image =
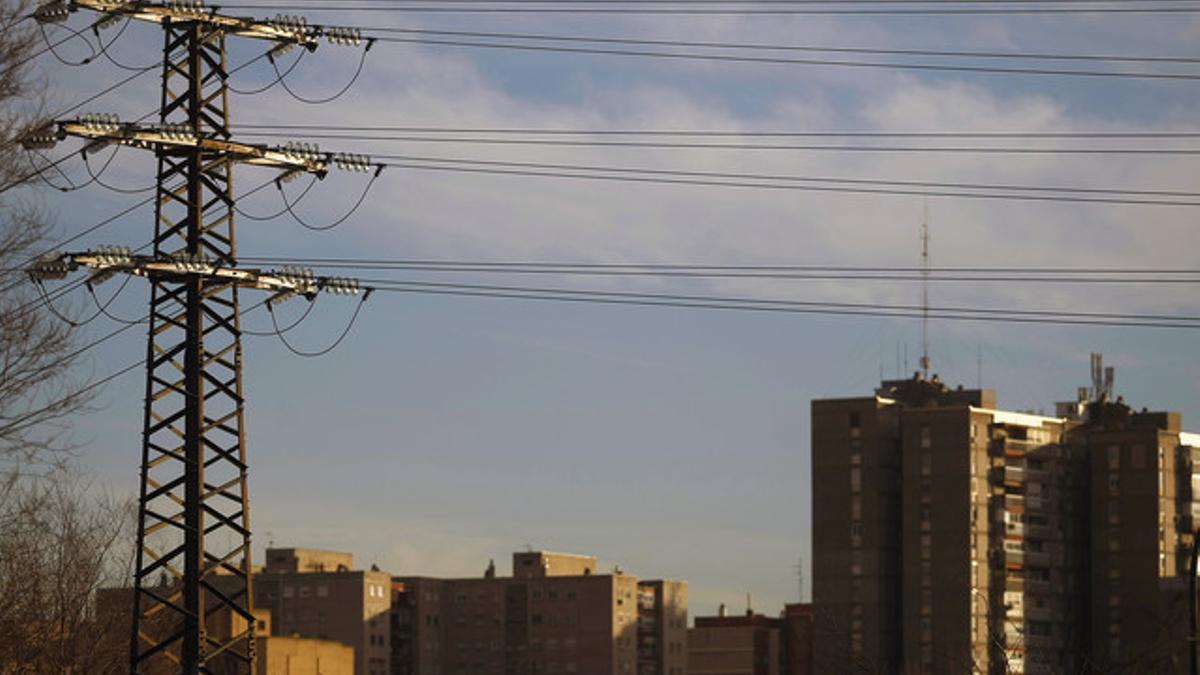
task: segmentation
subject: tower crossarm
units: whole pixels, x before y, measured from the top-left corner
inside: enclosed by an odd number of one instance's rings
[[[97,115],[74,120],[58,122],[58,137],[74,136],[94,141],[93,147],[101,147],[108,144],[118,144],[159,151],[198,148],[204,152],[224,154],[237,163],[313,173],[323,177],[328,169],[328,159],[311,146],[294,145],[278,148],[242,143],[230,140],[197,136],[192,130],[177,125],[140,125],[120,122],[111,116]]]
[[[317,277],[310,270],[298,268],[285,268],[281,270],[263,270],[225,266],[205,259],[195,259],[182,255],[165,258],[132,254],[126,249],[115,247],[103,247],[95,251],[62,254],[41,259],[28,270],[35,279],[60,278],[72,271],[86,268],[92,271],[91,283],[99,283],[117,274],[126,274],[164,281],[181,281],[188,278],[202,277],[220,283],[227,283],[238,287],[271,292],[275,298],[302,296],[312,300],[318,293],[357,294],[360,289],[357,280],[338,277]]]
[[[229,16],[218,13],[215,8],[207,8],[201,0],[178,0],[155,3],[138,0],[49,0],[41,5],[35,13],[39,20],[46,22],[64,20],[68,13],[80,9],[87,9],[119,19],[123,17],[160,24],[171,22],[200,22],[222,30],[228,34],[302,46],[312,51],[318,47],[318,31],[309,27],[301,20],[290,17],[272,21],[263,21],[252,18]]]

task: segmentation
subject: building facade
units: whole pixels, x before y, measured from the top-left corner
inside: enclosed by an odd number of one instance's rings
[[[1091,568],[1090,583],[1092,662],[1113,670],[1173,673],[1187,672],[1188,576],[1194,533],[1200,508],[1196,489],[1200,475],[1200,435],[1182,432],[1180,416],[1176,413],[1136,412],[1119,402],[1093,404],[1090,424],[1080,429],[1074,442],[1087,450],[1092,485],[1089,523]]]
[[[813,660],[814,646],[814,620],[813,605],[809,603],[786,604],[781,615],[782,623],[782,639],[784,664],[782,672],[786,675],[811,675],[815,673]]]
[[[1057,417],[997,410],[992,390],[955,390],[918,376],[911,380],[885,381],[872,397],[813,401],[814,617],[816,672],[999,673],[1087,672],[1088,667],[1151,667],[1144,672],[1183,672],[1185,651],[1179,627],[1186,625],[1186,563],[1192,544],[1194,436],[1180,431],[1178,414],[1133,412],[1122,403],[1085,399],[1061,408]]]
[[[696,617],[694,626],[688,632],[688,675],[788,675],[784,669],[784,650],[783,619],[754,614],[748,611],[746,615],[734,616]]]
[[[684,675],[687,599],[686,583],[669,581],[640,582],[636,577],[622,573],[598,574],[594,557],[538,551],[515,553],[512,577],[498,577],[492,564],[481,577],[470,579],[435,579],[420,577],[398,577],[393,580],[394,604],[391,617],[393,673],[400,675],[539,675],[543,674],[634,675],[640,672]],[[639,630],[642,617],[655,619]]]
[[[268,549],[266,566],[252,578],[256,607],[268,610],[271,616],[271,635],[276,636],[295,636],[340,642],[353,648],[355,656],[354,675],[391,675],[391,656],[389,615],[391,607],[391,574],[376,570],[353,570],[351,554],[303,549]]]
[[[679,581],[654,580],[637,582],[637,675],[685,675],[687,671],[688,599],[687,583]]]

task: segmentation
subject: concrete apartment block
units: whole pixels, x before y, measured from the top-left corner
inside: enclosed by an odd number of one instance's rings
[[[648,674],[682,675],[686,620],[686,583],[666,581],[645,582],[647,590],[642,590],[636,577],[621,573],[597,574],[595,557],[543,552],[514,553],[512,577],[496,577],[494,564],[478,579],[435,579],[423,577],[395,577],[392,586],[394,600],[391,618],[394,672],[400,675],[532,675],[536,674],[635,675],[642,666]],[[662,619],[639,632],[639,617],[645,614]],[[647,645],[664,646],[661,650],[638,650]],[[648,596],[654,603],[642,604]]]
[[[1194,482],[1200,462],[1196,435],[1182,432],[1177,413],[1134,412],[1121,401],[1085,400],[1059,405],[1057,417],[998,410],[991,390],[951,390],[936,379],[885,381],[874,396],[813,401],[814,615],[816,673],[851,667],[889,673],[1076,673],[1087,664],[1143,672],[1183,673],[1186,665],[1186,565],[1199,506]]]
[[[272,634],[278,636],[295,636],[337,641],[351,646],[355,653],[355,675],[390,675],[390,644],[391,574],[376,570],[351,570],[352,559],[346,554],[295,549],[268,549],[266,571],[252,578],[256,606],[270,611],[272,619]]]

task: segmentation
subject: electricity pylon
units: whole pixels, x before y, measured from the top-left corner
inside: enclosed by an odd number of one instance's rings
[[[37,278],[60,277],[81,266],[92,269],[92,283],[122,272],[148,278],[151,289],[130,666],[130,673],[254,673],[255,622],[251,612],[251,538],[245,438],[239,288],[270,291],[270,303],[297,295],[312,299],[319,291],[357,292],[357,282],[294,270],[279,272],[238,269],[234,222],[233,165],[241,163],[280,169],[280,179],[302,172],[323,176],[330,164],[346,165],[346,157],[322,156],[312,147],[291,145],[276,149],[231,141],[225,39],[229,34],[275,42],[271,55],[296,45],[313,51],[322,35],[337,43],[356,43],[356,34],[345,29],[318,30],[295,18],[266,22],[221,15],[194,0],[154,3],[105,0],[58,0],[42,3],[34,16],[43,21],[63,20],[71,10],[88,9],[102,14],[96,26],[127,18],[161,24],[164,36],[160,117],[157,126],[122,123],[113,116],[97,115],[46,124],[26,141],[40,147],[73,135],[88,140],[87,152],[113,143],[154,151],[158,157],[156,216],[152,253],[140,256],[116,247],[43,259],[30,270]]]

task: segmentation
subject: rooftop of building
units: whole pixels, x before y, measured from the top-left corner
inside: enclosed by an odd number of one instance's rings
[[[762,614],[748,613],[747,614],[728,616],[712,616],[704,617],[698,616],[694,618],[694,628],[720,628],[761,627],[766,628],[777,627],[781,625],[782,620],[777,617],[770,617]]]

